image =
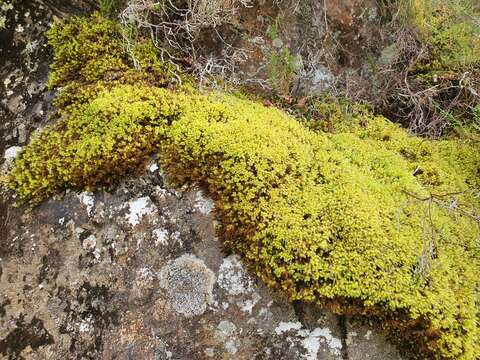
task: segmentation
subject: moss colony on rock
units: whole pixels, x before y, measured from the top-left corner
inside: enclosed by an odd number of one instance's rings
[[[56,26],[48,35],[56,51],[51,84],[63,86],[57,102],[64,120],[37,135],[19,156],[7,180],[8,185],[25,201],[39,201],[68,187],[89,188],[113,183],[121,176],[137,169],[153,153],[159,151],[163,167],[176,182],[197,182],[206,186],[216,201],[216,208],[222,224],[219,233],[228,247],[242,255],[253,271],[273,288],[280,289],[291,299],[321,304],[339,313],[372,316],[412,357],[434,359],[479,359],[479,227],[472,214],[480,199],[472,190],[480,186],[478,144],[456,140],[429,141],[407,135],[405,131],[383,118],[367,115],[336,133],[313,132],[279,110],[229,95],[213,93],[201,94],[184,86],[169,89],[168,67],[161,65],[146,44],[140,44],[142,70],[134,70],[121,48],[118,31],[113,23],[94,15],[88,19],[73,19],[68,23]]]

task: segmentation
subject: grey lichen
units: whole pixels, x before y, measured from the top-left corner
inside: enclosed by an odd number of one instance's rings
[[[160,286],[165,289],[170,300],[171,305],[175,311],[187,317],[203,314],[207,310],[207,305],[213,303],[212,293],[215,282],[215,274],[206,266],[204,262],[193,255],[187,254],[176,259],[162,268],[159,274]]]

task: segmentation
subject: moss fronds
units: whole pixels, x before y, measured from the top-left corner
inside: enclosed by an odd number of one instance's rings
[[[122,84],[153,85],[157,87],[169,87],[178,83],[174,66],[160,61],[157,51],[151,41],[137,42],[128,55],[125,51],[121,33],[123,29],[116,23],[103,17],[98,12],[89,17],[73,17],[70,21],[55,26],[45,34],[54,50],[54,61],[50,68],[49,87],[61,87],[54,104],[63,112],[68,112],[94,98],[99,92]],[[136,60],[136,68],[131,60],[132,55]]]

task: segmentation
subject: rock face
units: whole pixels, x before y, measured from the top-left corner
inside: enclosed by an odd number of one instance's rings
[[[178,190],[167,187],[161,174],[148,172],[141,178],[128,180],[111,193],[105,192],[75,194],[71,191],[61,200],[48,200],[30,213],[15,212],[10,218],[2,245],[1,261],[0,304],[0,353],[7,358],[42,359],[84,358],[89,359],[274,359],[398,359],[395,350],[370,330],[308,305],[287,303],[281,295],[273,293],[247,273],[238,257],[224,253],[215,233],[213,210],[199,188],[191,187]]]
[[[12,194],[3,194],[0,200],[0,357],[7,359],[353,359],[400,359],[395,349],[372,329],[306,304],[290,304],[279,294],[272,292],[247,273],[238,257],[225,252],[215,235],[215,214],[212,201],[197,187],[170,188],[153,158],[143,176],[129,179],[114,189],[93,193],[69,191],[62,199],[50,199],[31,211],[14,208]],[[8,165],[5,161],[25,143],[33,130],[47,123],[53,93],[45,88],[50,54],[41,35],[54,15],[61,16],[63,11],[81,9],[82,2],[48,2],[39,0],[20,5],[15,9],[16,25],[2,35],[2,58],[7,60],[0,65],[2,89],[0,156],[4,172]]]

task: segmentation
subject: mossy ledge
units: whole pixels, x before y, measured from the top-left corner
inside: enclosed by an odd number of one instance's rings
[[[56,52],[50,84],[63,87],[57,103],[63,120],[35,136],[17,159],[5,182],[23,201],[36,203],[69,187],[90,189],[115,182],[120,177],[137,169],[153,152],[159,152],[163,168],[177,183],[194,182],[203,184],[214,198],[221,223],[218,232],[228,247],[242,256],[252,271],[273,288],[280,289],[291,299],[321,304],[339,313],[369,316],[376,318],[412,358],[477,360],[480,354],[479,307],[480,269],[479,226],[469,213],[480,204],[472,189],[478,189],[480,176],[478,143],[456,140],[428,141],[413,137],[384,118],[366,115],[334,134],[310,131],[282,111],[230,95],[214,93],[201,94],[190,88],[171,85],[166,67],[160,63],[147,43],[140,46],[142,70],[135,70],[119,46],[119,34],[115,24],[95,15],[89,19],[74,18],[67,23],[58,25],[48,34]],[[456,209],[444,205],[454,196]],[[108,39],[108,46],[95,45]]]

